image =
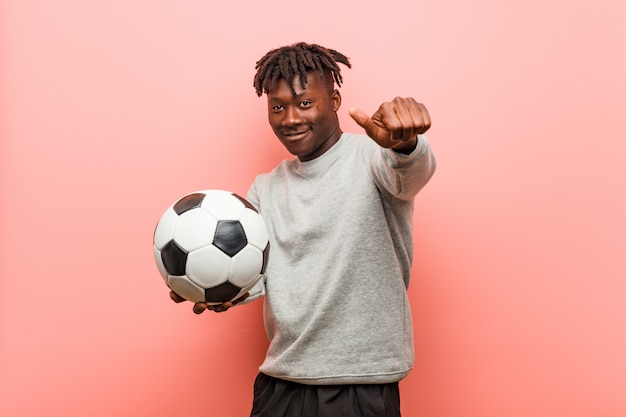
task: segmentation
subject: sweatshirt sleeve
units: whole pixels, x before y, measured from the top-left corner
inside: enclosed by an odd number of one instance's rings
[[[413,199],[417,194],[427,183],[435,172],[436,167],[436,163],[434,155],[429,143],[424,135],[418,135],[418,140],[416,148],[412,153],[405,155],[386,148],[378,148],[378,152],[373,153],[371,159],[371,174],[378,187],[383,191],[396,198],[408,201]]]

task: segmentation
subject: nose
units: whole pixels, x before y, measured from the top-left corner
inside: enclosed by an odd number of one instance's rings
[[[303,122],[299,109],[294,106],[287,106],[285,110],[283,121],[283,126],[292,126],[300,124]]]

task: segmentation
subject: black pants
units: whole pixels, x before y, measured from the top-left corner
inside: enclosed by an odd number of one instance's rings
[[[278,379],[260,373],[257,377],[254,384],[254,397],[251,417],[400,417],[400,409],[399,386],[397,382],[386,384],[325,385],[305,385]]]

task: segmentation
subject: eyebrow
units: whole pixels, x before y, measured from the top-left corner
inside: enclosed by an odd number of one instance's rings
[[[290,94],[290,99],[300,99],[310,93],[307,91],[305,91],[299,94],[291,95]],[[282,98],[274,96],[272,96],[271,98],[270,96],[270,101],[284,101]]]

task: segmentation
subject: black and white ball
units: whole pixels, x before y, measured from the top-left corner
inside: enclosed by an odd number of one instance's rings
[[[210,304],[216,304],[237,299],[246,293],[261,279],[264,274],[269,252],[269,245],[267,228],[262,218],[255,208],[245,199],[231,192],[220,190],[201,190],[183,197],[167,209],[157,224],[153,239],[154,255],[158,270],[169,288],[182,297],[193,302],[206,302]]]

